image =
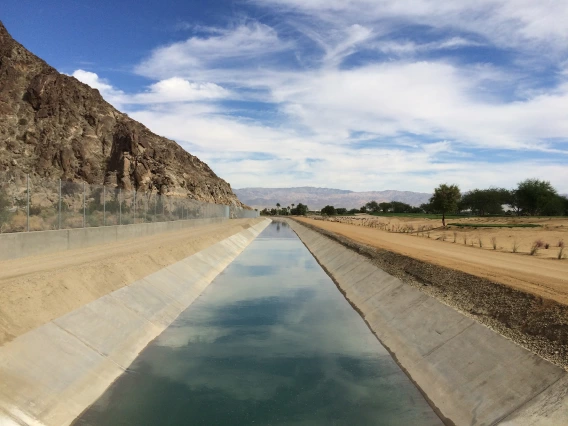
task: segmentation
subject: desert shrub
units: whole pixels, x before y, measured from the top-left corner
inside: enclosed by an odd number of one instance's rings
[[[545,243],[544,247],[545,249],[549,249],[550,245],[549,243]]]
[[[39,231],[51,229],[45,223],[43,219],[39,216],[30,216],[29,223],[29,227],[30,231]]]
[[[517,253],[520,245],[519,244],[517,240],[515,239],[514,238],[512,250],[513,253]]]
[[[544,246],[544,242],[540,239],[533,242],[532,247],[531,245],[530,255],[535,255],[539,252],[537,251]]]

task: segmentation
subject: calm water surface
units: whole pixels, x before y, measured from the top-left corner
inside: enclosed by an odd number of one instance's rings
[[[81,425],[396,425],[438,425],[442,424],[418,391],[399,368],[287,224],[272,223],[206,290],[179,318],[142,352],[131,367],[131,372],[125,373],[75,423]]]

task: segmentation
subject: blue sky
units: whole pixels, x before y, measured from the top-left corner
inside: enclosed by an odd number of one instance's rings
[[[568,25],[568,2],[523,0],[463,0],[456,2],[433,0],[207,0],[175,2],[141,0],[135,1],[3,0],[0,18],[15,38],[59,70],[99,89],[105,99],[157,133],[173,139],[202,159],[234,187],[322,186],[360,191],[394,189],[430,192],[439,182],[458,183],[463,190],[493,186],[512,187],[523,178],[534,177],[550,180],[561,192],[568,193]]]

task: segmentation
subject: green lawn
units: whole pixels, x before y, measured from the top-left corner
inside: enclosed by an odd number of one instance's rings
[[[374,216],[393,217],[407,217],[420,218],[437,219],[442,220],[442,215],[440,214],[413,213],[368,213]],[[446,219],[460,219],[469,217],[471,216],[450,215],[446,215]]]
[[[533,224],[493,224],[471,223],[448,223],[448,226],[466,227],[477,228],[499,228],[503,227],[510,228],[534,228],[541,227],[541,225]]]

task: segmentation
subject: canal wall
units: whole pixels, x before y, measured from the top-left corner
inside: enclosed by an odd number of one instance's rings
[[[252,226],[218,242],[199,252],[118,290],[114,291],[67,314],[19,336],[0,348],[0,425],[69,425],[80,413],[97,399],[116,378],[125,372],[142,349],[178,317],[201,293],[258,235],[268,224],[270,220],[257,220]]]
[[[95,245],[112,243],[118,241],[148,236],[211,224],[221,223],[230,219],[227,218],[218,217],[220,218],[210,218],[134,224],[84,228],[0,234],[0,261],[20,258],[35,255],[59,252],[69,250],[90,247]]]
[[[350,302],[361,314],[371,329],[421,391],[446,424],[465,425],[555,425],[568,424],[568,374],[563,370],[414,287],[383,271],[367,257],[295,221],[288,221],[293,229]]]

